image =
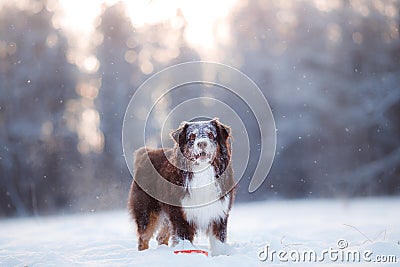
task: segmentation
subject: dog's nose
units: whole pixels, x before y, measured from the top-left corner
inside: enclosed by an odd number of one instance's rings
[[[197,143],[197,146],[201,149],[205,149],[207,146],[207,142],[203,141],[201,141]]]

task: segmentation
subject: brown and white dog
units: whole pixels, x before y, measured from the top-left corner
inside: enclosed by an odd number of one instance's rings
[[[231,163],[230,128],[220,123],[217,118],[209,121],[187,122],[182,122],[179,128],[170,134],[175,142],[174,148],[166,149],[151,149],[143,147],[135,152],[135,159],[134,166],[135,172],[128,199],[128,208],[137,225],[138,237],[138,250],[146,250],[149,246],[149,241],[158,229],[157,241],[159,245],[163,244],[167,245],[171,236],[173,246],[186,243],[192,243],[196,234],[203,231],[208,235],[212,255],[227,254],[226,245],[228,216],[234,199],[235,185]],[[159,182],[160,177],[179,188],[172,190]],[[165,203],[154,198],[155,195],[165,199],[170,199],[169,203]]]

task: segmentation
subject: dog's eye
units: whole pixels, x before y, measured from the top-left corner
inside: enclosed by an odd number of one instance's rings
[[[211,140],[215,139],[214,138],[214,136],[212,132],[208,132],[208,138]]]
[[[190,142],[191,141],[194,141],[196,138],[196,134],[192,133],[191,133],[189,137]]]

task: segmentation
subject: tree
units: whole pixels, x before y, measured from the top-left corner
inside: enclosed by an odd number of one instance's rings
[[[76,135],[67,128],[64,113],[68,100],[76,97],[74,91],[76,70],[74,66],[68,63],[65,57],[66,40],[49,25],[51,14],[44,9],[36,13],[10,8],[5,8],[0,13],[0,113],[0,122],[2,130],[0,134],[0,215],[7,215],[16,214],[23,215],[39,211],[51,210],[66,205],[68,198],[68,177],[71,173],[70,166],[79,161],[79,155],[76,150]]]

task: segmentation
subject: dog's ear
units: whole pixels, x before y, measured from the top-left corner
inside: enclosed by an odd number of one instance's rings
[[[218,118],[214,118],[212,121],[216,128],[217,134],[217,139],[216,139],[219,145],[220,153],[220,154],[217,160],[217,164],[218,168],[217,172],[220,177],[225,171],[230,162],[231,152],[230,142],[228,139],[230,138],[231,128],[219,122]]]
[[[185,133],[187,126],[188,128],[188,123],[187,121],[183,121],[178,128],[170,133],[170,135],[177,144],[181,143],[179,142],[181,141],[182,143],[185,139]]]
[[[217,134],[219,135],[222,140],[226,141],[230,136],[231,131],[230,127],[225,125],[221,123],[220,123],[218,118],[215,118],[211,121],[213,122],[217,130]]]

